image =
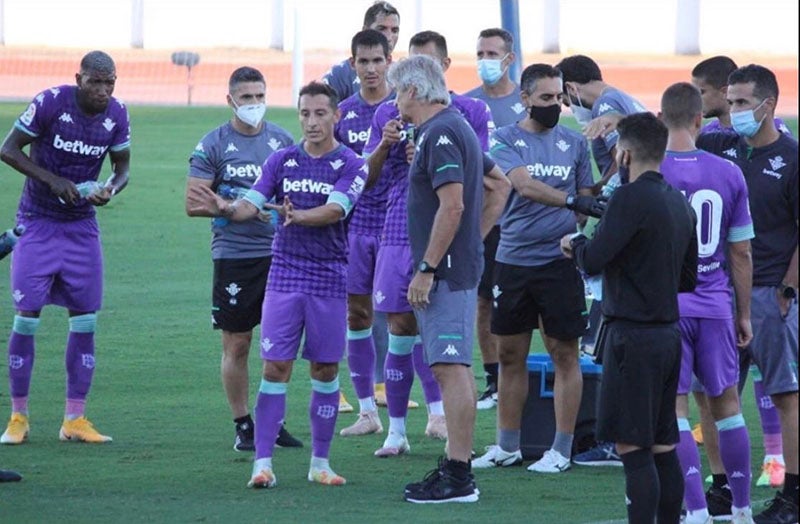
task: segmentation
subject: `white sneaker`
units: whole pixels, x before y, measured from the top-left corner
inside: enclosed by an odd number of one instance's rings
[[[551,448],[543,454],[543,458],[527,467],[528,471],[543,473],[559,473],[568,470],[571,466],[570,460]]]
[[[685,515],[681,517],[681,524],[713,524],[714,522],[707,509],[701,509],[699,510],[691,511],[687,511]]]
[[[480,457],[476,458],[471,461],[472,468],[482,469],[480,468],[506,467],[513,466],[522,464],[523,458],[520,450],[513,452],[507,452],[497,445],[486,446],[486,453]]]

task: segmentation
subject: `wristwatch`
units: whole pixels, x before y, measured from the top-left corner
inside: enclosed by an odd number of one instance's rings
[[[432,266],[425,261],[424,260],[419,263],[418,267],[418,271],[421,273],[427,273],[431,274],[436,272],[437,268],[433,266]]]
[[[789,300],[795,299],[797,296],[797,290],[793,287],[784,283],[782,283],[778,288],[783,298]]]

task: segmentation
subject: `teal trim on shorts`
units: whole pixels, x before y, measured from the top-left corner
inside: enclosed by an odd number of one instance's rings
[[[69,318],[69,329],[71,332],[82,333],[94,333],[96,329],[97,317],[98,316],[94,313],[74,316]]]
[[[347,332],[347,340],[359,340],[366,339],[372,336],[372,327],[362,330],[355,330],[355,331],[348,329]]]
[[[719,432],[731,430],[746,426],[745,425],[745,421],[742,414],[738,414],[715,422],[717,428]]]
[[[438,336],[439,341],[440,340],[463,340],[463,336],[458,334],[443,334]]]
[[[679,431],[682,432],[687,431],[691,431],[691,426],[687,418],[677,418],[677,423]]]
[[[287,391],[288,387],[288,383],[280,383],[272,382],[262,379],[260,384],[259,391],[260,393],[270,395],[285,395]]]
[[[333,381],[329,382],[323,382],[315,379],[311,379],[312,390],[321,393],[330,394],[338,392],[340,390],[338,375]]]
[[[388,339],[388,352],[393,354],[402,356],[405,355],[409,355],[413,353],[413,347],[416,342],[416,336],[398,336],[390,333]]]
[[[353,204],[347,195],[341,192],[333,191],[328,197],[326,204],[334,204],[338,205],[343,208],[344,214],[342,220],[349,215],[353,208]]]
[[[14,317],[12,331],[21,335],[33,336],[39,327],[40,319],[32,317],[24,317],[17,315]]]

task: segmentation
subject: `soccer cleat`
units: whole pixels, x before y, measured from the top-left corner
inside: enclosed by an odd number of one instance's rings
[[[4,444],[13,445],[24,443],[28,438],[29,432],[29,424],[28,417],[20,413],[16,412],[11,415],[6,431],[0,437],[0,443]]]
[[[0,483],[5,482],[17,482],[22,480],[22,476],[18,473],[14,471],[8,470],[0,470]]]
[[[396,456],[410,452],[410,446],[405,435],[400,435],[390,431],[385,440],[382,447],[374,452],[375,456],[384,458],[387,457]]]
[[[688,513],[685,509],[681,511],[681,515],[680,524],[713,524],[714,522],[712,517],[708,513],[707,509],[697,510],[689,512]]]
[[[774,498],[767,503],[765,510],[760,513],[753,518],[755,524],[794,524],[798,522],[798,505],[784,496],[781,492],[778,492]]]
[[[367,411],[369,412],[360,413],[355,423],[349,427],[343,428],[340,432],[340,436],[357,436],[383,432],[383,427],[379,417],[377,411]]]
[[[430,438],[445,440],[447,439],[447,430],[445,416],[443,415],[438,415],[428,414],[428,420],[425,431],[425,435]]]
[[[494,408],[497,404],[497,389],[496,385],[490,384],[481,395],[478,399],[475,407],[479,410],[485,410]]]
[[[100,434],[93,426],[91,422],[83,416],[73,419],[64,419],[59,435],[60,440],[65,441],[77,441],[91,443],[104,443],[113,441],[112,437]]]
[[[504,450],[497,445],[486,446],[486,453],[480,457],[476,458],[471,461],[472,468],[481,469],[499,467],[505,467],[521,465],[523,461],[522,455],[520,450],[513,452],[508,452]]]
[[[404,497],[406,501],[419,504],[436,504],[454,502],[465,503],[478,501],[479,493],[471,473],[466,479],[456,479],[445,467],[444,459],[440,458],[437,468],[427,473],[421,482],[411,483],[405,486]]]
[[[319,483],[324,485],[339,486],[346,484],[346,479],[343,477],[335,473],[330,467],[322,468],[310,467],[308,475],[308,481]]]
[[[785,465],[775,459],[770,459],[764,461],[762,468],[762,472],[758,479],[757,478],[756,486],[763,487],[769,486],[774,487],[781,487],[784,483],[786,470]]]
[[[274,487],[277,485],[277,479],[273,472],[271,467],[259,467],[254,463],[254,471],[252,476],[247,485],[248,488],[262,489],[266,489]]]
[[[748,508],[737,508],[733,511],[731,519],[731,524],[753,524],[753,519],[752,512],[751,508],[747,507]]]
[[[697,445],[703,445],[704,439],[701,424],[697,423],[692,430],[692,435]]]
[[[375,401],[377,406],[382,407],[387,407],[385,384],[383,383],[377,383],[374,387],[375,392],[374,395]],[[409,399],[407,406],[408,409],[415,409],[419,407],[418,403],[414,401]]]
[[[727,485],[721,488],[712,485],[705,493],[708,510],[710,515],[716,520],[730,520],[732,513],[732,495],[731,491]]]
[[[303,442],[293,436],[286,430],[285,425],[282,424],[277,437],[276,442],[276,446],[282,448],[303,448]]]
[[[340,395],[338,411],[340,413],[346,413],[353,412],[354,410],[353,406],[348,402],[343,392],[340,392]]]
[[[236,452],[255,451],[254,434],[254,429],[252,423],[248,422],[244,422],[236,425],[236,429],[235,442],[233,448]]]
[[[540,460],[528,466],[527,470],[532,472],[545,473],[559,473],[568,470],[571,466],[570,460],[557,451],[549,448],[544,454]]]
[[[572,462],[578,465],[587,466],[612,466],[621,467],[622,463],[621,459],[617,452],[613,443],[601,442],[594,447],[573,457]]]

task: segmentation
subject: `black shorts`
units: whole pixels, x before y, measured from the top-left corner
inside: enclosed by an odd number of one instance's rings
[[[613,321],[606,324],[605,344],[603,350],[603,368],[597,424],[597,440],[622,443],[649,449],[655,444],[666,445],[675,444],[680,440],[675,409],[681,359],[681,338],[677,325],[651,325],[620,321]]]
[[[573,262],[568,259],[560,259],[541,266],[531,267],[518,266],[497,262],[495,266],[494,279],[497,293],[493,300],[491,324],[491,333],[498,335],[514,335],[529,332],[539,327],[539,317],[541,316],[544,330],[548,336],[559,340],[566,341],[578,339],[586,330],[587,313],[583,280]]]
[[[214,260],[212,299],[212,324],[214,329],[219,329],[230,332],[245,332],[250,331],[260,323],[262,306],[267,278],[271,262],[271,257],[242,259],[218,259]]]
[[[492,295],[493,279],[495,263],[495,258],[500,238],[500,225],[495,225],[490,231],[484,240],[483,244],[484,248],[484,267],[478,287],[478,296],[488,300],[492,300]]]

